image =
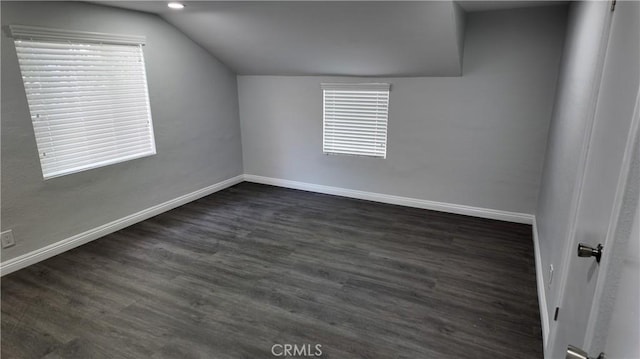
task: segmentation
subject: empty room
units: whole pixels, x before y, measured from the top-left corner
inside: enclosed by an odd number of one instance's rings
[[[640,359],[640,1],[4,1],[0,1],[1,18],[1,213],[1,314],[1,358],[109,358],[435,358]]]

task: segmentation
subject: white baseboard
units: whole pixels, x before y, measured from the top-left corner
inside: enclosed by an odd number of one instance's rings
[[[544,280],[541,256],[537,225],[536,221],[534,216],[532,230],[533,234],[534,250],[537,285],[538,298],[542,329],[543,347],[546,353],[546,348],[548,341],[548,337],[550,329],[550,320],[548,315],[546,297],[546,288]]]
[[[0,277],[94,240],[182,205],[226,188],[241,182],[246,181],[302,190],[385,203],[479,217],[528,224],[534,223],[533,215],[522,213],[504,211],[404,197],[341,188],[280,179],[246,174],[237,176],[160,204],[103,225],[52,244],[0,263]],[[537,261],[537,270],[541,270],[539,263]],[[538,291],[540,292],[540,283],[538,283]],[[548,321],[546,327],[548,333]]]
[[[328,186],[295,181],[245,174],[244,177],[245,181],[314,192],[372,201],[418,208],[464,215],[486,218],[518,223],[532,224],[534,216],[530,214],[489,209],[427,200],[368,192]]]
[[[99,238],[167,211],[244,181],[242,174],[234,177],[204,188],[176,198],[127,216],[60,241],[9,260],[0,263],[0,275],[2,276],[36,263]]]

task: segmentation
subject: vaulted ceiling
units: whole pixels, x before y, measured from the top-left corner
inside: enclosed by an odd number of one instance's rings
[[[465,8],[474,11],[492,8],[518,7],[518,2],[487,2],[465,1],[459,5],[451,1],[184,1],[186,7],[180,11],[169,10],[166,1],[92,1],[100,4],[156,13],[179,29],[241,75],[336,75],[361,76],[461,76],[463,47]]]
[[[180,13],[174,12],[163,14],[165,19],[179,28],[241,74],[394,76],[429,75],[442,76],[459,75],[461,65],[459,40],[457,31],[463,27],[457,23],[462,19],[451,2],[411,2],[399,4],[391,2],[274,2],[235,3],[195,3]]]

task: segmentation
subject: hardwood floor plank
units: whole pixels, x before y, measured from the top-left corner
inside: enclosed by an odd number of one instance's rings
[[[248,183],[241,183],[117,232],[2,278],[2,358],[271,358],[272,344],[322,345],[323,358],[542,358],[542,346],[530,226],[338,197]]]

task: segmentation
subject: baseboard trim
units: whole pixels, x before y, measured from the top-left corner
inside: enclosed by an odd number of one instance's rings
[[[62,240],[47,246],[8,260],[0,263],[0,277],[54,256],[104,236],[162,213],[234,185],[243,181],[244,175],[239,175],[234,177],[165,202],[148,208],[138,212],[76,235]]]
[[[44,247],[0,263],[0,277],[54,256],[134,224],[244,181],[327,194],[431,210],[525,224],[534,224],[534,242],[536,246],[536,271],[541,271],[538,252],[537,234],[533,215],[440,202],[354,190],[275,178],[245,174],[234,177],[135,213]],[[544,293],[544,286],[541,287],[541,273],[537,273],[539,296],[543,302],[545,298],[540,292]],[[548,332],[548,320],[543,319],[543,331]]]
[[[537,224],[534,216],[532,230],[534,246],[535,266],[536,271],[537,287],[538,299],[541,322],[542,330],[543,346],[545,353],[548,341],[548,337],[550,329],[550,320],[548,315],[546,297],[546,290],[543,273],[542,262],[540,251],[540,247]]]
[[[512,212],[469,206],[405,197],[335,187],[281,179],[247,174],[244,175],[245,181],[307,191],[353,198],[398,205],[458,214],[525,224],[533,224],[533,215],[524,213]]]

